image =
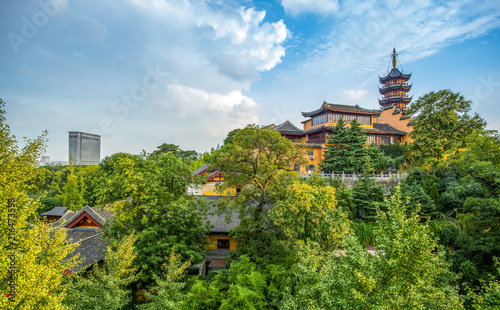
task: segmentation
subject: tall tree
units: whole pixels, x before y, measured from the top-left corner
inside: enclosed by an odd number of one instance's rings
[[[69,207],[69,209],[75,211],[81,209],[85,204],[84,198],[83,198],[85,191],[84,185],[81,177],[79,178],[75,172],[73,168],[71,168],[67,180],[66,184],[62,187],[62,194],[55,197],[60,200],[63,206]]]
[[[285,198],[277,202],[276,206],[271,209],[270,215],[275,224],[282,228],[285,234],[292,240],[312,241],[317,242],[326,248],[333,248],[342,244],[341,238],[342,233],[338,231],[347,229],[341,225],[346,225],[347,213],[337,207],[337,202],[335,196],[335,188],[328,186],[312,186],[305,184],[294,184],[290,188]]]
[[[67,280],[68,293],[64,300],[64,304],[70,309],[80,309],[84,310],[91,309],[122,309],[132,301],[131,292],[127,287],[138,278],[137,269],[131,266],[137,254],[134,245],[136,238],[133,234],[123,238],[116,248],[110,246],[106,252],[104,260],[104,265],[100,266],[96,263],[89,272],[85,271],[70,276]]]
[[[296,270],[296,275],[299,280],[297,286],[289,290],[282,307],[288,309],[453,309],[463,309],[462,303],[458,295],[457,287],[453,285],[456,278],[450,270],[450,263],[446,261],[444,251],[439,248],[428,227],[421,224],[419,216],[414,212],[408,217],[405,204],[397,190],[387,204],[387,212],[379,212],[374,232],[375,244],[379,250],[372,255],[362,248],[352,232],[346,231],[344,235],[345,252],[333,251],[323,251],[313,245],[305,247],[299,252],[301,258]]]
[[[360,173],[365,171],[367,167],[367,162],[369,162],[368,151],[366,147],[366,137],[365,132],[360,123],[355,119],[352,120],[349,127],[345,123],[342,117],[341,117],[335,128],[334,133],[329,138],[323,161],[320,166],[323,171],[332,172]]]
[[[412,119],[413,129],[409,136],[415,141],[411,144],[411,158],[414,166],[423,165],[430,169],[434,168],[437,163],[443,158],[443,154],[450,152],[455,152],[462,148],[466,145],[466,137],[475,131],[483,131],[487,123],[476,113],[470,115],[471,107],[471,101],[467,100],[461,95],[448,90],[442,90],[437,92],[431,92],[421,97],[412,104],[407,112]]]
[[[6,122],[4,103],[0,98],[0,227],[0,309],[64,309],[61,301],[66,293],[66,289],[61,283],[65,270],[75,265],[75,260],[63,260],[77,245],[69,245],[64,242],[66,235],[65,230],[53,230],[50,225],[36,221],[31,225],[27,220],[34,217],[38,202],[28,198],[24,191],[28,189],[26,183],[46,145],[46,132],[34,140],[25,139],[25,145],[21,150],[18,146],[15,137],[11,135],[9,127]],[[14,209],[9,210],[8,202],[11,197],[15,199]],[[13,233],[14,239],[8,236]],[[13,276],[15,281],[11,282]]]
[[[347,164],[346,160],[348,156],[348,138],[349,140],[348,132],[345,121],[340,117],[333,134],[329,135],[327,144],[327,148],[325,152],[323,161],[320,165],[320,167],[323,171],[340,173],[344,170]]]
[[[361,124],[355,117],[351,122],[348,131],[348,135],[349,155],[347,160],[348,166],[350,168],[348,172],[363,172],[368,169],[370,169],[370,167],[367,163],[369,159],[369,155],[368,150],[366,146],[367,137],[365,131],[361,126]]]
[[[384,200],[384,195],[382,187],[374,180],[368,176],[362,176],[352,189],[352,200],[354,207],[354,218],[363,220],[364,221],[372,221],[376,219],[377,215],[377,210],[379,206]]]
[[[232,232],[238,240],[237,250],[241,253],[246,252],[254,258],[265,256],[271,260],[279,256],[279,244],[271,245],[278,238],[279,230],[272,228],[273,225],[267,216],[267,212],[276,201],[284,197],[289,185],[297,181],[299,177],[294,170],[294,166],[306,164],[306,159],[300,150],[295,149],[291,141],[283,137],[275,130],[264,129],[254,125],[248,125],[247,127],[236,132],[231,143],[222,146],[220,150],[216,150],[209,159],[211,168],[221,170],[225,181],[219,189],[223,191],[230,188],[238,190],[237,195],[234,199],[224,199],[219,203],[220,211],[230,210],[238,212],[241,219],[240,225]]]
[[[155,275],[160,276],[162,265],[173,248],[181,256],[184,261],[192,257],[194,262],[199,262],[203,257],[204,252],[201,246],[207,242],[208,225],[204,222],[203,217],[208,207],[207,201],[190,197],[184,197],[185,188],[189,184],[191,175],[189,166],[179,158],[170,153],[162,153],[148,158],[116,154],[105,160],[103,170],[107,171],[105,187],[101,189],[101,203],[111,203],[110,209],[114,215],[113,220],[105,225],[104,235],[108,240],[119,241],[121,237],[135,231],[137,237],[136,248],[138,253],[134,263],[134,267],[140,267],[142,274],[137,283],[137,287],[143,288],[151,284]]]

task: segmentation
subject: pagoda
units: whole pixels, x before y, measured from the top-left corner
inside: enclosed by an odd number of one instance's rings
[[[384,86],[379,87],[379,91],[384,97],[381,99],[379,99],[379,105],[384,108],[389,107],[393,107],[396,109],[406,110],[406,106],[411,102],[412,98],[407,96],[407,92],[409,92],[412,85],[408,85],[407,81],[411,78],[411,74],[406,74],[402,73],[397,67],[397,55],[394,47],[392,57],[392,69],[386,76],[382,77],[379,76],[379,82]]]

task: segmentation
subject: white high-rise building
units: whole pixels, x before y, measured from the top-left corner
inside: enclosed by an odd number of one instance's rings
[[[83,132],[69,131],[69,163],[79,165],[87,165],[98,164],[100,161],[100,147],[101,137],[98,135]]]

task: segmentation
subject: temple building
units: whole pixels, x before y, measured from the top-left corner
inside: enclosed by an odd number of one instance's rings
[[[276,125],[271,125],[270,128],[279,131],[281,135],[297,143],[301,143],[306,149],[309,160],[309,167],[296,167],[297,171],[314,171],[322,161],[329,135],[335,134],[335,128],[341,116],[348,125],[353,119],[357,119],[365,130],[367,137],[366,144],[383,144],[411,142],[408,134],[412,129],[409,118],[404,114],[413,97],[406,96],[411,87],[407,82],[412,74],[405,74],[397,68],[397,55],[394,48],[392,56],[392,70],[383,77],[378,78],[383,85],[379,90],[384,97],[378,100],[381,108],[377,109],[369,109],[357,106],[329,103],[324,101],[318,109],[308,112],[301,112],[306,119],[302,122],[302,129],[298,128],[289,121]]]
[[[410,91],[412,84],[408,85],[407,81],[411,78],[411,74],[403,74],[397,67],[397,55],[394,47],[392,58],[392,69],[387,75],[383,77],[379,77],[379,82],[384,85],[380,88],[379,86],[379,91],[384,97],[381,99],[379,99],[379,105],[384,108],[387,107],[392,106],[397,109],[401,109],[405,110],[407,105],[411,102],[412,98],[407,96],[408,91]]]

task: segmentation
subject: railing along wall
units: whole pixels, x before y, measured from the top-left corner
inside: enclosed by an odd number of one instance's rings
[[[375,174],[375,173],[365,175],[377,181],[401,180],[408,176],[408,172],[402,172],[404,173],[399,172],[393,173],[389,171],[388,173],[379,173]],[[348,174],[344,173],[338,174],[330,174],[320,173],[319,175],[326,179],[338,179],[344,181],[357,181],[364,174],[358,174],[354,173],[352,174]],[[306,173],[299,173],[299,177],[303,177],[307,178],[312,174]]]

